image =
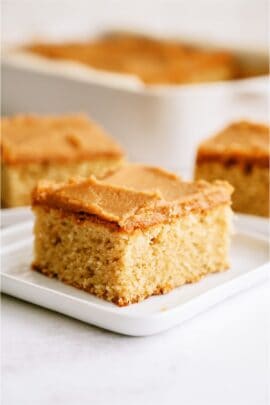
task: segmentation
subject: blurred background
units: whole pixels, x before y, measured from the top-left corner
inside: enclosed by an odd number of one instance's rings
[[[2,38],[4,42],[13,42],[32,39],[38,37],[78,38],[91,35],[108,28],[117,28],[121,27],[148,31],[164,35],[174,35],[183,36],[195,39],[215,41],[220,44],[231,45],[236,47],[240,46],[248,49],[257,48],[266,49],[268,45],[268,8],[269,2],[265,0],[147,0],[59,0],[2,0]]]
[[[141,160],[190,173],[193,163],[194,153],[199,142],[231,121],[241,119],[251,119],[265,122],[269,119],[268,86],[266,76],[262,79],[241,80],[237,83],[232,81],[210,86],[191,85],[188,89],[183,85],[172,91],[155,94],[148,91],[130,91],[112,82],[106,87],[104,83],[100,86],[94,79],[86,87],[84,78],[79,81],[67,79],[60,75],[44,77],[31,71],[18,69],[4,64],[3,73],[2,110],[4,114],[22,113],[65,113],[77,111],[85,111],[94,119],[101,123],[108,131],[118,139],[127,150],[131,160]],[[255,60],[258,53],[267,55],[269,42],[268,33],[268,22],[269,2],[265,0],[154,0],[135,1],[121,0],[2,0],[2,40],[4,50],[8,45],[34,41],[81,40],[88,39],[106,31],[121,29],[139,32],[161,37],[170,37],[197,42],[203,45],[212,44],[224,49],[240,52],[248,53],[250,58]]]

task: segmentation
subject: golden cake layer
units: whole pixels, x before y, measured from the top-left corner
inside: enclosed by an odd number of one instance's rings
[[[79,42],[51,44],[42,43],[29,45],[24,50],[54,60],[65,60],[78,62],[96,69],[120,73],[135,75],[141,79],[145,84],[169,84],[201,82],[224,80],[233,79],[239,74],[239,67],[234,57],[231,53],[222,51],[211,51],[196,47],[192,47],[176,41],[162,40],[153,39],[138,35],[122,35],[116,35],[106,36],[96,40],[85,42]]]
[[[100,180],[93,177],[89,180],[75,181],[65,185],[39,184],[33,195],[33,210],[35,214],[35,243],[33,269],[121,306],[138,302],[152,295],[162,294],[186,283],[195,282],[207,274],[225,270],[229,267],[229,247],[231,220],[230,197],[232,189],[227,183],[217,182],[212,185],[206,182],[184,183],[176,176],[161,169],[137,165],[128,165]]]
[[[233,196],[233,209],[244,213],[265,216],[269,216],[270,212],[269,205],[269,173],[270,151],[270,136],[269,127],[263,124],[256,123],[245,121],[241,121],[232,124],[213,137],[205,141],[199,146],[197,154],[196,163],[195,178],[211,181],[219,179],[227,181],[232,184],[235,190]]]
[[[6,207],[12,207],[30,204],[32,191],[37,182],[42,179],[57,181],[64,181],[73,176],[79,176],[86,177],[92,174],[101,175],[121,165],[123,160],[123,152],[116,142],[109,136],[96,124],[83,115],[45,116],[20,115],[1,119],[1,203]]]

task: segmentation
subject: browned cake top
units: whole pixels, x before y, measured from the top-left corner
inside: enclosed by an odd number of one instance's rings
[[[159,168],[150,167],[139,165],[127,165],[115,172],[99,180],[93,177],[86,180],[76,180],[64,185],[57,185],[50,183],[40,183],[33,193],[33,206],[39,205],[47,207],[56,208],[82,215],[87,214],[91,217],[104,223],[115,224],[119,228],[126,231],[149,226],[157,223],[168,222],[172,219],[191,212],[206,210],[220,204],[229,204],[232,191],[232,187],[228,183],[218,181],[212,184],[202,181],[192,183],[184,182],[175,175]]]
[[[254,163],[259,165],[269,167],[270,149],[270,134],[269,127],[265,125],[244,121],[233,123],[215,136],[205,141],[200,145],[197,156],[197,162],[199,163],[204,161],[206,162],[212,160],[223,161],[229,163],[239,162],[240,161]]]
[[[124,155],[117,143],[112,139],[96,124],[89,120],[85,115],[79,115],[56,116],[36,116],[30,115],[26,116],[20,115],[12,117],[3,118],[1,121],[1,150],[3,162],[8,164],[40,162],[62,162],[77,161],[94,158],[119,157]]]
[[[238,73],[238,68],[234,56],[228,52],[218,51],[210,51],[196,47],[191,47],[175,41],[157,40],[138,35],[123,35],[116,35],[108,36],[92,41],[86,42],[50,44],[37,44],[29,45],[25,50],[53,60],[68,60],[82,63],[95,68],[109,71],[130,74],[140,77],[142,81],[148,84],[163,83],[185,83],[210,81],[231,79],[236,77]]]

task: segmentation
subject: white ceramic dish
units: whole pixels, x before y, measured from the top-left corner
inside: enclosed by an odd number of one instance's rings
[[[229,297],[266,279],[269,274],[269,246],[266,236],[250,232],[253,226],[248,217],[239,216],[237,222],[237,229],[233,238],[231,254],[232,266],[230,270],[226,272],[209,276],[197,283],[180,287],[168,294],[150,298],[141,303],[121,308],[86,293],[34,272],[30,270],[30,265],[32,253],[32,221],[12,227],[2,232],[2,275],[2,291],[19,298],[109,330],[128,335],[137,336],[151,335],[168,329],[190,318]]]
[[[232,119],[244,117],[267,120],[268,115],[267,104],[268,83],[265,76],[254,78],[223,82],[175,86],[145,86],[137,77],[102,72],[74,63],[49,61],[43,58],[23,53],[8,51],[2,58],[2,96],[4,113],[62,113],[78,111],[84,111],[99,122],[119,140],[128,152],[131,160],[138,160],[169,167],[173,166],[182,169],[192,168],[197,143]],[[264,59],[268,65],[267,55],[254,52],[249,54],[238,51],[239,57],[261,64]]]
[[[1,227],[5,228],[5,227],[27,221],[27,220],[31,220],[33,217],[33,215],[30,207],[21,207],[17,208],[7,208],[1,209],[0,216],[1,214]]]

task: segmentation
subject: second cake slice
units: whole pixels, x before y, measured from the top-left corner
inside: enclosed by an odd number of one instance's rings
[[[62,182],[73,176],[103,175],[108,171],[119,167],[123,160],[123,153],[117,142],[105,133],[103,129],[82,114],[61,116],[39,116],[21,115],[1,119],[1,157],[2,163],[1,178],[2,182],[1,193],[1,200],[4,207],[12,207],[31,204],[31,193],[38,180],[45,179]]]
[[[269,167],[270,159],[270,131],[267,125],[245,121],[241,121],[232,124],[227,127],[214,136],[206,140],[199,146],[197,153],[195,175],[196,179],[203,179],[208,181],[212,181],[218,179],[227,181],[234,187],[233,200],[233,210],[243,213],[268,217],[270,216],[270,197],[269,193],[270,177]]]

